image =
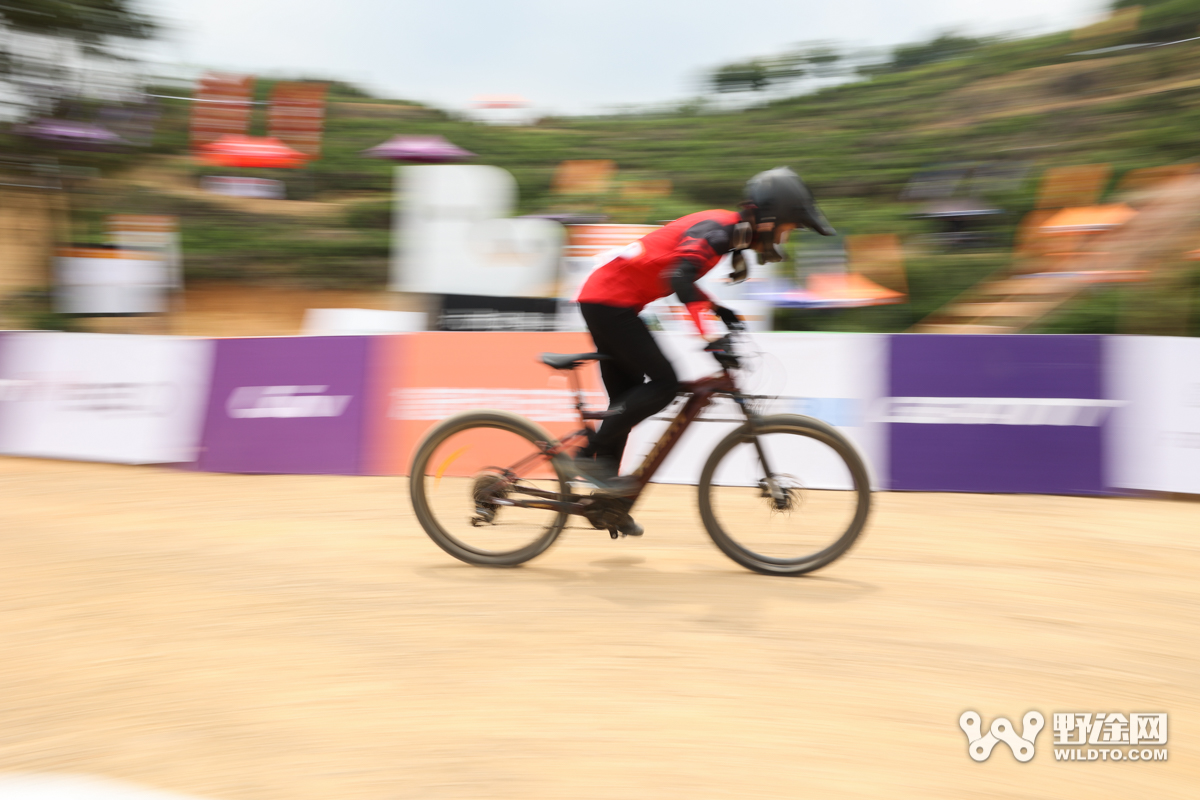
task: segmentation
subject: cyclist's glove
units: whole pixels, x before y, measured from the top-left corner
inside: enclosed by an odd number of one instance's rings
[[[737,356],[733,351],[733,346],[730,338],[728,335],[707,344],[704,350],[711,353],[721,366],[725,368],[736,368],[740,366],[740,362]]]
[[[711,310],[724,324],[729,331],[743,331],[745,327],[743,322],[739,316],[729,308],[714,304]]]

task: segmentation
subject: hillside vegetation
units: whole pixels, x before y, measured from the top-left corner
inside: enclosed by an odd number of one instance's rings
[[[910,243],[906,255],[911,302],[901,306],[831,312],[792,312],[782,322],[793,327],[850,330],[903,330],[1008,262],[1015,225],[1033,205],[1039,176],[1048,167],[1105,162],[1113,165],[1113,187],[1127,170],[1200,160],[1200,42],[1078,53],[1123,45],[1189,38],[1200,32],[1200,0],[1175,0],[1148,5],[1139,31],[1074,41],[1069,33],[986,43],[947,59],[908,68],[884,65],[867,78],[808,94],[728,112],[702,99],[676,108],[606,116],[546,118],[528,127],[487,126],[413,103],[373,98],[337,83],[331,91],[323,158],[299,171],[241,171],[284,180],[298,213],[279,207],[234,207],[182,190],[215,169],[197,166],[186,155],[187,101],[168,101],[152,153],[70,157],[81,165],[98,167],[106,177],[76,200],[75,237],[89,237],[104,212],[157,211],[181,215],[189,280],[286,281],[333,287],[383,286],[390,243],[393,164],[363,157],[360,152],[396,134],[439,134],[513,174],[520,187],[520,214],[564,210],[601,211],[617,222],[656,222],[703,208],[736,204],[745,178],[762,169],[788,163],[810,183],[836,228],[847,233],[899,233]],[[980,162],[1024,166],[1025,180],[992,185],[984,199],[1006,211],[987,246],[965,251],[917,245],[929,227],[899,195],[916,173],[938,165]],[[1200,272],[1180,284],[1100,290],[1045,324],[1045,330],[1200,333]],[[605,198],[560,197],[550,189],[556,164],[567,159],[613,159],[623,180],[670,179],[673,194],[651,201],[627,199],[618,191]],[[152,166],[160,180],[138,180]],[[1164,316],[1159,302],[1172,304]],[[260,97],[270,88],[260,80]]]

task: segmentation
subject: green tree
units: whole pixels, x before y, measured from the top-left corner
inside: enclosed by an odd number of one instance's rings
[[[819,77],[828,77],[838,74],[842,68],[844,59],[841,53],[829,45],[820,44],[812,46],[799,52],[796,57],[801,59],[809,65],[813,73]]]
[[[157,28],[150,18],[136,11],[129,0],[0,0],[0,82],[8,83],[12,90],[9,94],[20,99],[15,102],[7,100],[1,102],[21,108],[26,114],[31,107],[41,106],[46,110],[70,91],[63,91],[70,73],[63,64],[61,48],[46,45],[56,42],[70,44],[86,57],[94,59],[126,60],[114,46],[121,41],[145,40],[155,35]]]
[[[891,71],[903,71],[927,64],[952,59],[982,47],[989,43],[989,39],[959,36],[951,33],[945,33],[928,42],[897,47],[893,51],[889,66]]]
[[[760,91],[775,85],[785,84],[810,75],[817,77],[829,77],[839,74],[842,70],[844,60],[842,54],[828,44],[819,43],[804,46],[780,55],[729,64],[719,67],[710,75],[709,83],[716,92]]]
[[[73,40],[88,55],[112,56],[110,46],[115,39],[149,39],[156,33],[156,26],[150,18],[135,11],[128,0],[8,0],[19,5],[0,4],[0,27],[14,31]],[[0,48],[0,53],[11,59],[12,54]]]
[[[725,93],[745,91],[759,91],[766,88],[771,82],[769,70],[766,64],[760,60],[754,60],[725,65],[715,70],[710,79],[711,86],[718,92]]]

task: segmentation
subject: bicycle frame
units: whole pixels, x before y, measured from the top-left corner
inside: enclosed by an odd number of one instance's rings
[[[688,428],[703,412],[717,395],[731,396],[752,424],[756,416],[745,406],[745,401],[727,368],[718,373],[696,381],[681,382],[677,395],[687,395],[685,402],[633,474],[638,484],[636,493],[627,499],[631,505],[642,492]],[[553,457],[565,449],[566,444],[578,438],[585,438],[591,431],[589,420],[601,420],[612,414],[606,411],[589,411],[584,408],[582,394],[577,375],[572,369],[572,382],[577,398],[576,408],[580,415],[582,428],[555,442],[544,443],[541,453],[528,456],[505,470],[506,475],[517,477],[516,470],[539,457]],[[512,486],[510,490],[543,499],[533,500],[499,498],[491,500],[498,505],[555,510],[583,516],[592,506],[591,496],[574,501],[556,500],[556,493],[526,486]],[[765,455],[759,447],[759,453],[765,463]]]

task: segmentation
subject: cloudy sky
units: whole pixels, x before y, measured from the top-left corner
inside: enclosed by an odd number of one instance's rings
[[[478,94],[522,94],[542,111],[577,112],[677,100],[696,95],[699,75],[721,63],[784,51],[797,42],[824,40],[855,47],[879,47],[923,40],[950,29],[969,33],[1028,32],[1071,28],[1095,18],[1107,4],[1102,0],[859,0],[738,3],[725,0],[610,0],[589,3],[566,0],[460,0],[453,2],[390,0],[141,0],[141,6],[168,25],[167,37],[149,53],[154,60],[189,67],[211,67],[267,75],[339,78],[360,84],[386,96],[415,99],[448,108],[464,108]]]

